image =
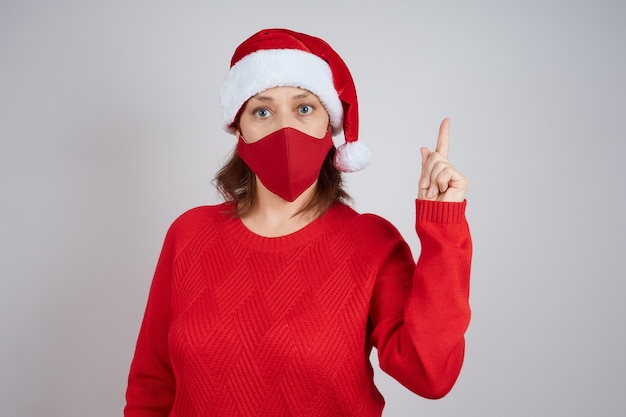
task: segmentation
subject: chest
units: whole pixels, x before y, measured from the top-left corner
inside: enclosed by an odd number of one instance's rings
[[[206,373],[222,383],[235,373],[241,378],[269,383],[300,374],[309,378],[328,378],[363,361],[372,278],[365,268],[346,252],[342,256],[313,246],[291,251],[265,253],[248,250],[206,250],[174,275],[172,285],[175,316],[170,332],[170,350],[173,362],[180,364],[200,363]]]

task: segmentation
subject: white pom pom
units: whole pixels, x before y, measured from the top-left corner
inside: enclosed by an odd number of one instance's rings
[[[357,141],[345,143],[338,147],[334,159],[334,164],[337,169],[343,172],[353,172],[361,170],[369,164],[371,156],[371,151],[367,146]]]

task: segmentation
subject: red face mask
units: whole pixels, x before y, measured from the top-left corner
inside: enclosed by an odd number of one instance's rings
[[[268,135],[254,143],[246,143],[240,134],[237,150],[239,156],[256,175],[266,188],[283,199],[292,202],[317,180],[323,163],[333,144],[330,128],[323,138],[316,138],[291,127],[285,127]]]

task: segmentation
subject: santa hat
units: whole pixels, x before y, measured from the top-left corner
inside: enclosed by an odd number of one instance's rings
[[[355,86],[348,68],[339,55],[322,39],[285,29],[265,29],[251,36],[237,48],[231,60],[231,68],[220,91],[224,125],[226,131],[234,134],[236,118],[241,108],[249,98],[267,89],[282,86],[289,86],[303,88],[315,94],[328,112],[333,135],[344,133],[345,143],[338,147],[335,157],[334,165],[342,172],[350,172],[362,170],[369,162],[371,152],[366,146],[358,142],[358,104]]]

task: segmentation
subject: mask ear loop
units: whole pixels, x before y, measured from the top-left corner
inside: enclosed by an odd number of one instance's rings
[[[239,138],[241,138],[242,141],[247,144],[251,144],[245,138],[240,128],[238,120],[240,119],[237,116],[237,120],[235,124],[235,128]]]
[[[326,133],[330,132],[331,134],[331,138],[332,136],[332,127],[330,119],[330,118],[329,116],[328,121]]]
[[[240,118],[248,101],[247,99],[241,106],[236,115],[233,123],[233,127],[235,127],[237,134],[238,132],[238,136],[242,139],[244,143],[249,144],[251,144],[244,137],[239,124]]]
[[[240,131],[238,132],[240,132],[238,136],[239,136],[239,139],[240,137],[242,141],[247,144],[250,144],[250,142],[248,142]]]

